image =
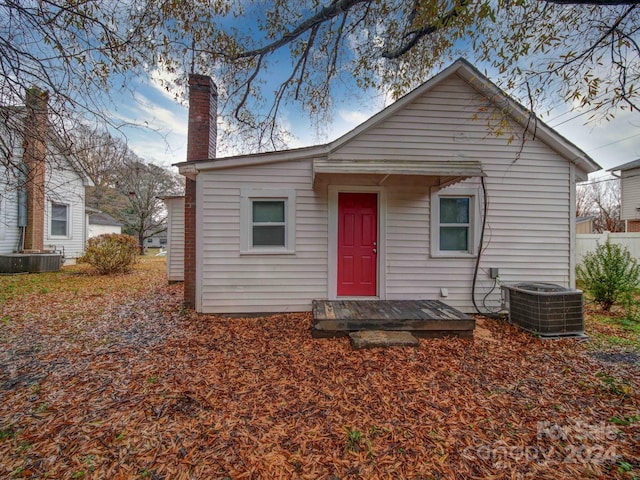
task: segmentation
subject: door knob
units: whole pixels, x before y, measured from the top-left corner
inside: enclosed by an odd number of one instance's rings
[[[373,251],[374,255],[375,254],[377,253],[377,249],[374,248]]]

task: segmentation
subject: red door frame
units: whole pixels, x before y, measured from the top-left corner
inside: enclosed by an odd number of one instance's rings
[[[378,264],[377,260],[378,238],[378,193],[364,192],[350,193],[338,192],[337,277],[337,296],[368,296],[372,297],[377,295]]]

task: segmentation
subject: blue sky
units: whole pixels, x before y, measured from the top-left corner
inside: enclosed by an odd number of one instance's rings
[[[174,99],[174,93],[166,92],[160,83],[163,74],[157,72],[146,78],[136,78],[131,88],[135,93],[121,98],[114,112],[116,118],[152,127],[148,128],[127,128],[123,130],[133,151],[145,159],[164,166],[186,160],[187,107]],[[613,120],[586,123],[589,115],[580,110],[570,111],[563,105],[540,118],[587,153],[605,169],[640,158],[640,116],[639,112],[619,111]],[[285,110],[283,120],[290,129],[293,136],[289,146],[296,147],[325,143],[339,137],[385,107],[384,95],[373,92],[362,92],[359,98],[353,97],[335,107],[331,122],[318,131],[304,115],[291,109]],[[239,153],[218,148],[218,157]],[[595,177],[603,176],[605,172],[598,172]]]

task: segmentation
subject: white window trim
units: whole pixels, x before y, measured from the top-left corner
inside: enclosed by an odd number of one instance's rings
[[[60,201],[50,200],[48,207],[48,229],[49,239],[72,239],[72,204]],[[53,235],[52,230],[52,208],[54,204],[59,205],[63,205],[67,207],[67,235]]]
[[[296,191],[293,189],[266,189],[245,188],[241,189],[240,220],[240,255],[287,255],[295,254],[296,212]],[[252,213],[252,202],[258,200],[264,200],[268,201],[281,200],[285,201],[285,247],[280,247],[276,246],[254,247],[252,245],[253,218]]]
[[[431,215],[430,238],[430,243],[431,257],[438,258],[476,258],[478,251],[478,241],[480,237],[481,220],[480,207],[481,192],[479,186],[473,187],[461,187],[455,186],[442,189],[434,186],[431,190],[430,209]],[[470,199],[469,212],[469,251],[440,251],[440,197],[467,197]]]

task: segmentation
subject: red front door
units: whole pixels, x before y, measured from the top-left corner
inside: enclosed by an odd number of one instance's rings
[[[338,198],[338,267],[337,296],[377,296],[377,193],[339,193]]]

